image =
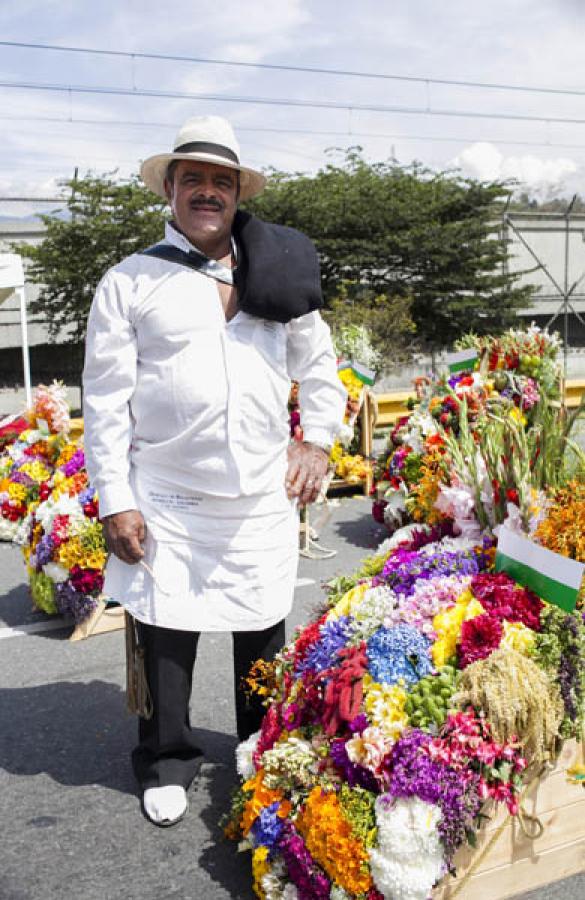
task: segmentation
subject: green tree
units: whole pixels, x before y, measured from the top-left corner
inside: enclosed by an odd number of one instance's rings
[[[14,248],[28,260],[27,278],[41,287],[40,296],[29,305],[33,317],[48,324],[51,339],[64,332],[73,352],[77,354],[80,369],[88,313],[96,286],[107,269],[128,255],[159,240],[163,233],[165,204],[135,179],[125,182],[116,181],[113,177],[88,175],[83,178],[64,182],[70,193],[65,214],[61,216],[47,215],[41,216],[47,230],[40,245],[19,244]]]
[[[334,301],[335,315],[343,316],[362,302],[381,311],[384,297],[389,308],[398,298],[409,299],[417,348],[432,352],[451,345],[460,335],[472,329],[478,334],[502,330],[514,322],[516,309],[529,305],[532,291],[515,283],[518,276],[506,273],[504,266],[508,248],[498,235],[497,224],[509,186],[502,182],[478,182],[455,173],[434,173],[416,164],[404,168],[393,162],[370,164],[364,161],[358,149],[348,150],[341,165],[329,164],[314,175],[274,173],[265,191],[246,206],[263,218],[300,228],[314,240],[320,254],[324,291],[328,306]],[[393,329],[394,316],[386,315],[387,328]],[[341,284],[346,285],[344,302],[339,302]]]

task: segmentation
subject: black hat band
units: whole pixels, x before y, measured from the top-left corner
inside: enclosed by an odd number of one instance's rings
[[[174,149],[173,153],[204,153],[222,157],[239,165],[238,155],[229,148],[223,145],[207,142],[196,141],[186,143],[179,146]]]

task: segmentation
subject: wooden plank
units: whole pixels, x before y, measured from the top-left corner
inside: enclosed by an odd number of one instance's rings
[[[457,879],[449,878],[433,892],[433,900],[450,900],[456,896],[462,900],[477,900],[484,897],[490,900],[501,900],[557,880],[585,869],[585,792],[581,786],[568,782],[566,770],[581,759],[581,748],[574,740],[565,743],[553,771],[532,783],[524,797],[523,806],[528,814],[538,816],[544,829],[542,835],[531,838],[524,834],[517,819],[509,817],[506,810],[500,808],[492,820],[484,826],[477,836],[477,848],[463,847],[454,858],[458,875]],[[466,873],[475,864],[477,869],[461,890],[461,885]],[[482,860],[476,863],[482,851],[491,840],[495,840]],[[495,835],[504,822],[505,826],[496,840]]]
[[[535,857],[522,859],[513,864],[493,869],[471,877],[463,889],[459,891],[457,881],[453,880],[445,886],[436,888],[432,896],[434,900],[454,900],[456,895],[458,900],[504,900],[585,871],[585,837],[577,839],[552,848]]]
[[[581,800],[568,806],[551,810],[538,816],[544,830],[541,836],[532,839],[524,834],[517,818],[513,817],[477,868],[476,874],[515,864],[522,859],[534,859],[541,854],[553,848],[578,839],[585,839],[585,795]],[[466,847],[461,849],[455,858],[455,867],[461,877],[486,844],[492,839],[494,832],[482,832],[478,837],[477,850]]]
[[[107,608],[106,601],[102,599],[99,599],[93,613],[86,619],[78,624],[68,640],[75,642],[85,639],[92,636],[111,632],[112,631],[124,629],[125,624],[123,607],[119,606]]]

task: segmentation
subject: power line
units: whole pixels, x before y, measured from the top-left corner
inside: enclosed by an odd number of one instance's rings
[[[235,67],[294,72],[298,73],[317,74],[371,79],[390,80],[431,85],[451,86],[509,91],[540,93],[558,95],[585,96],[585,90],[564,88],[556,88],[461,80],[399,75],[387,73],[378,73],[307,66],[296,66],[284,64],[255,63],[221,59],[132,51],[123,51],[106,49],[11,41],[0,41],[0,46],[90,54],[135,59],[145,59],[187,62]]]
[[[248,133],[295,134],[293,135],[351,138],[361,138],[449,143],[489,142],[514,146],[545,147],[561,149],[585,150],[585,145],[533,140],[508,139],[491,136],[449,136],[439,135],[375,132],[356,130],[327,130],[294,128],[237,126],[238,133]],[[36,115],[32,116],[0,115],[0,121],[45,122],[67,126],[82,125],[110,126],[126,128],[156,128],[176,131],[178,124],[166,122],[78,118],[67,118]],[[128,140],[100,136],[100,141],[108,143],[118,143],[127,144]],[[142,144],[150,146],[155,141],[144,141]],[[80,137],[75,140],[88,140]]]
[[[359,111],[469,118],[476,119],[498,119],[510,121],[536,122],[556,124],[585,124],[585,118],[522,115],[502,112],[498,113],[477,112],[465,110],[434,109],[427,107],[410,107],[348,103],[333,101],[304,100],[288,98],[273,98],[196,93],[147,89],[55,84],[28,82],[0,81],[0,88],[34,90],[49,92],[76,93],[122,96],[135,96],[166,99],[178,99],[219,102],[246,103],[250,104],[353,111]]]

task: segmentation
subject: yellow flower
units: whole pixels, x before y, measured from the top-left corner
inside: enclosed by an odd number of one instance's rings
[[[525,427],[527,422],[526,418],[518,407],[514,406],[509,413],[509,418]]]
[[[504,635],[499,646],[510,648],[525,655],[530,655],[535,645],[536,636],[534,632],[522,623],[505,621],[504,624]]]
[[[19,468],[31,478],[38,483],[46,481],[50,476],[51,472],[42,463],[35,459],[33,462],[24,464]]]
[[[345,593],[330,611],[327,616],[327,621],[339,619],[339,617],[348,615],[354,611],[362,602],[366,593],[371,586],[367,583],[363,583],[355,586]]]
[[[261,883],[264,876],[270,869],[270,865],[268,861],[268,848],[265,846],[259,846],[254,850],[252,858],[252,867],[254,882],[253,889],[260,900],[264,900],[265,896]]]
[[[57,553],[59,562],[61,562],[65,568],[70,569],[75,565],[83,566],[85,553],[78,538],[73,538],[68,541],[66,541],[59,546]]]
[[[325,793],[320,787],[316,787],[311,792],[295,824],[305,841],[307,848],[313,857],[333,881],[339,885],[351,896],[368,893],[372,885],[372,881],[367,864],[367,852],[363,843],[354,833],[344,814],[336,793],[332,792]]]
[[[433,620],[433,627],[438,637],[430,650],[436,667],[445,665],[450,658],[455,655],[461,629],[463,622],[482,614],[484,609],[468,588],[457,599],[455,605],[435,616]]]
[[[8,494],[10,499],[15,501],[19,503],[25,501],[27,492],[24,485],[17,483],[10,483],[8,486]]]
[[[350,398],[353,400],[358,400],[362,393],[364,386],[360,379],[349,369],[344,369],[338,372],[338,376],[346,389]]]
[[[87,568],[98,569],[102,569],[105,565],[106,560],[107,556],[106,552],[102,551],[95,550],[86,556],[85,563]]]
[[[379,728],[382,733],[396,741],[408,723],[408,718],[404,710],[407,695],[401,683],[392,686],[374,681],[370,675],[366,673],[363,680],[364,692],[364,704],[370,723]]]

